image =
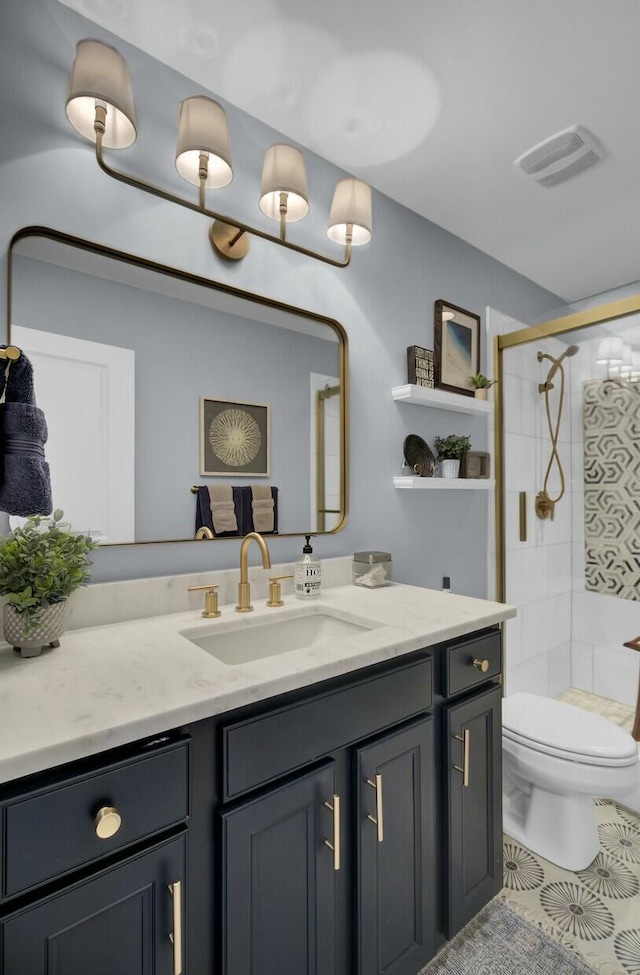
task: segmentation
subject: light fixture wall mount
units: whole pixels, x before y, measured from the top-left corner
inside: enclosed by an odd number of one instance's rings
[[[372,232],[371,187],[352,176],[337,183],[331,208],[327,233],[331,240],[344,246],[344,257],[339,259],[286,240],[286,225],[305,216],[309,209],[306,176],[302,154],[296,147],[279,144],[269,147],[265,155],[259,204],[262,213],[280,223],[278,236],[206,207],[206,190],[227,186],[233,177],[230,145],[226,116],[223,107],[207,96],[194,96],[181,101],[178,112],[178,137],[175,163],[178,173],[200,190],[197,202],[179,196],[140,178],[117,170],[104,159],[104,148],[124,149],[134,143],[137,134],[132,86],[127,62],[116,49],[98,40],[84,39],[78,43],[67,94],[66,113],[70,122],[79,133],[94,143],[98,165],[110,177],[161,199],[202,214],[214,221],[208,234],[212,245],[220,255],[230,260],[239,260],[247,254],[250,235],[272,242],[335,267],[346,267],[350,263],[352,247],[369,242]]]

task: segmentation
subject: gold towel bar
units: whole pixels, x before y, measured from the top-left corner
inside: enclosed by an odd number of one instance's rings
[[[0,349],[0,359],[13,361],[17,361],[20,357],[21,353],[17,347],[10,345],[9,344],[6,348]]]

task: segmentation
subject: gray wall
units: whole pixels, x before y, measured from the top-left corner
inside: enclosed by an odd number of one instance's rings
[[[279,487],[279,528],[281,532],[310,530],[310,373],[338,376],[338,343],[232,315],[24,257],[14,259],[12,282],[12,324],[132,349],[135,353],[136,410],[135,422],[136,454],[136,540],[181,539],[193,537],[195,502],[189,488],[193,483],[270,484]],[[271,474],[270,478],[199,477],[199,397],[269,404],[271,433]],[[86,462],[91,463],[91,444],[86,444]],[[65,498],[54,498],[55,505],[64,508]],[[327,333],[334,339],[333,330],[325,326]]]
[[[77,39],[90,35],[114,43],[128,60],[132,72],[140,135],[132,149],[111,156],[114,164],[185,196],[196,192],[174,173],[176,107],[181,99],[199,92],[198,86],[51,0],[3,0],[0,39],[0,107],[3,137],[0,143],[0,227],[5,247],[14,231],[30,223],[50,226],[311,309],[341,321],[349,335],[351,392],[350,522],[342,533],[317,539],[315,549],[320,558],[372,547],[392,551],[396,579],[439,588],[443,574],[450,574],[455,591],[485,595],[486,499],[478,492],[397,492],[391,476],[399,471],[403,439],[411,431],[431,440],[436,433],[471,433],[476,447],[482,447],[481,432],[457,416],[393,403],[389,389],[406,381],[406,346],[413,344],[433,347],[433,302],[440,297],[482,315],[487,304],[523,322],[546,317],[561,303],[558,298],[460,240],[381,195],[374,193],[374,236],[370,245],[355,252],[351,267],[340,271],[255,238],[244,261],[232,266],[215,259],[207,240],[207,219],[112,181],[97,168],[92,147],[73,132],[63,113],[66,87]],[[237,565],[237,541],[107,549],[96,553],[94,578],[99,581]],[[231,187],[208,196],[211,207],[265,227],[257,205],[263,150],[279,136],[243,113],[228,109],[235,173]],[[332,250],[324,229],[334,186],[343,173],[317,156],[306,154],[311,204],[311,216],[291,229],[290,237],[303,245]],[[281,539],[271,544],[274,562],[294,558],[302,547],[297,540]]]

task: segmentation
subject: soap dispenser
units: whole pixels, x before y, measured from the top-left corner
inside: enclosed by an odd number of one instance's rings
[[[295,562],[294,573],[294,592],[297,597],[305,599],[319,596],[321,592],[321,563],[313,554],[313,550],[310,544],[310,535],[305,535],[306,541],[301,557]]]

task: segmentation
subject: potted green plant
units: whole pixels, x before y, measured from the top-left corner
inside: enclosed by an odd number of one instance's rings
[[[470,436],[450,435],[444,438],[436,437],[434,443],[441,477],[448,478],[457,478],[459,474],[460,462],[465,453],[470,449]]]
[[[471,383],[474,388],[474,394],[476,398],[486,400],[488,391],[495,383],[496,381],[488,378],[481,373],[477,373],[476,375],[469,377]]]
[[[0,595],[8,596],[3,618],[5,639],[25,656],[37,656],[46,645],[59,646],[59,637],[66,627],[67,601],[70,594],[89,580],[91,561],[88,554],[96,545],[91,538],[82,534],[74,533],[61,525],[63,512],[57,509],[51,517],[30,516],[25,523],[0,540]]]

